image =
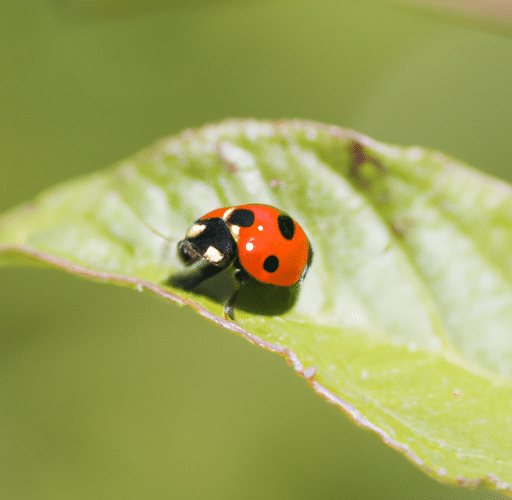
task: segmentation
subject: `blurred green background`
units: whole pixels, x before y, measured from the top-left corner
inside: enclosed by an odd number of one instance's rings
[[[101,169],[168,135],[229,117],[302,118],[353,128],[380,140],[406,145],[416,144],[435,148],[512,181],[512,39],[450,18],[376,1],[295,0],[151,1],[39,1],[1,0],[0,11],[0,212],[29,199],[55,183]],[[13,268],[0,270],[0,499],[179,499],[183,498],[290,499],[332,498],[349,499],[485,499],[502,497],[479,488],[473,491],[438,484],[316,395],[282,359],[212,325],[190,311],[126,289],[92,283],[50,270]]]

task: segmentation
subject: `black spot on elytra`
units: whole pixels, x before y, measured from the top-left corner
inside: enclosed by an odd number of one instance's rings
[[[235,209],[231,214],[228,219],[228,223],[242,227],[249,227],[253,225],[255,220],[255,215],[252,210],[240,208],[241,209]]]
[[[279,229],[281,234],[285,239],[290,240],[293,238],[295,231],[295,224],[292,218],[285,214],[280,214],[277,220]]]
[[[266,258],[263,264],[263,266],[264,270],[270,273],[274,272],[278,269],[279,265],[279,259],[274,255],[270,255],[270,256]]]

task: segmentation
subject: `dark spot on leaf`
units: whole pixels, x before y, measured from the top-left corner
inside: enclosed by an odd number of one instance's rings
[[[359,142],[353,141],[349,148],[349,176],[358,189],[367,190],[372,187],[372,182],[376,177],[386,173],[386,168],[382,165],[380,161],[370,155]],[[370,167],[365,169],[365,166]]]

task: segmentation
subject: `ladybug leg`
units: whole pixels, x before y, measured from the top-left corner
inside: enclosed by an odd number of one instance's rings
[[[234,304],[239,291],[242,286],[249,275],[243,268],[240,267],[236,269],[234,274],[235,280],[235,289],[231,295],[226,301],[224,305],[224,318],[227,319],[234,320]],[[235,266],[240,263],[236,262]]]

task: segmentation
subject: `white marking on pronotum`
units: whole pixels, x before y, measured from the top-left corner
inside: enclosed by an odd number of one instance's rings
[[[204,256],[208,261],[212,263],[216,263],[220,262],[223,258],[223,255],[219,250],[212,246],[209,246],[204,254]]]
[[[206,225],[202,224],[193,224],[189,229],[186,234],[187,238],[192,238],[196,237],[204,231],[206,227]]]
[[[222,216],[222,219],[226,221],[234,210],[235,210],[235,207],[231,207],[226,210]]]
[[[240,226],[236,225],[232,225],[230,228],[231,233],[232,235],[235,239],[239,236]]]

